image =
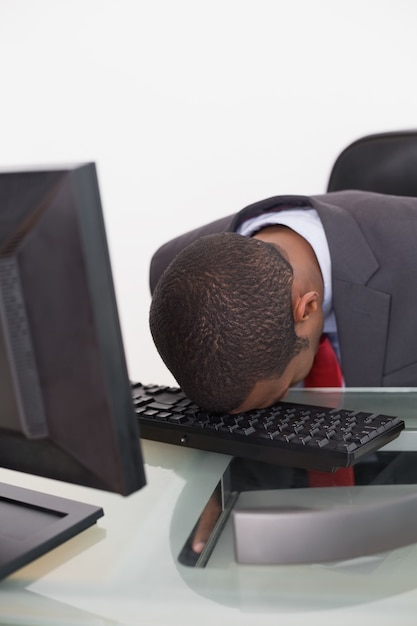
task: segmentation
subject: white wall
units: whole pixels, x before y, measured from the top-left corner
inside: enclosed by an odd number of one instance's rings
[[[417,2],[411,0],[151,0],[0,0],[0,166],[92,160],[97,163],[130,376],[145,382],[173,382],[152,345],[147,323],[149,303],[148,270],[151,253],[168,238],[270,195],[285,193],[320,193],[325,190],[332,162],[347,144],[366,133],[417,127],[416,50]]]

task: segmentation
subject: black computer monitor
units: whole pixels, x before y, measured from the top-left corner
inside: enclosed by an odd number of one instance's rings
[[[146,483],[119,322],[95,165],[88,163],[62,167],[0,172],[0,466],[20,471],[127,495],[141,488]],[[99,508],[1,484],[0,489],[0,577],[4,576],[96,521],[104,512]]]

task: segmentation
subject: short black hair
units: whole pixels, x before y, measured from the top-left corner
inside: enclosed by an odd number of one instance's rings
[[[291,293],[293,278],[293,268],[276,245],[233,233],[221,233],[200,238],[180,252],[171,263],[160,278],[154,292],[150,310],[150,328],[156,346],[164,362],[188,397],[205,409],[217,412],[228,412],[241,405],[257,381],[280,376],[294,356],[308,345],[308,341],[295,335]]]

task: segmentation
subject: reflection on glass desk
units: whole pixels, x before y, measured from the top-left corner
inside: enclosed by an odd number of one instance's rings
[[[387,503],[388,509],[392,499],[394,506],[408,498],[409,514],[416,512],[414,524],[408,528],[409,534],[405,535],[405,527],[400,528],[406,544],[417,539],[417,448],[415,439],[417,424],[417,390],[400,390],[377,393],[367,390],[316,390],[292,390],[286,399],[290,401],[319,405],[380,412],[399,416],[406,422],[406,429],[398,439],[377,452],[369,454],[354,466],[351,487],[339,487],[336,479],[332,482],[331,474],[327,475],[324,484],[333,489],[318,489],[311,483],[311,473],[304,469],[285,467],[235,458],[230,464],[209,500],[179,556],[179,561],[186,566],[205,567],[227,560],[234,560],[236,556],[230,548],[235,538],[231,519],[241,500],[256,510],[280,505],[304,507],[316,504],[323,507],[323,501],[334,510],[356,504],[356,499],[361,497],[363,505],[374,502]],[[229,538],[228,545],[222,538],[224,534]],[[395,545],[395,538],[391,536],[391,540]],[[398,547],[391,545],[386,548]],[[414,491],[416,499],[414,506]]]

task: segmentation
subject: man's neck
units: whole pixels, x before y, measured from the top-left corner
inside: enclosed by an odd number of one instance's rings
[[[324,293],[323,279],[317,258],[312,247],[306,239],[287,226],[279,225],[273,225],[265,228],[256,233],[253,237],[268,243],[272,243],[278,246],[290,263],[293,269],[294,275],[294,282],[300,282],[307,289],[313,288],[319,292],[322,298]]]

